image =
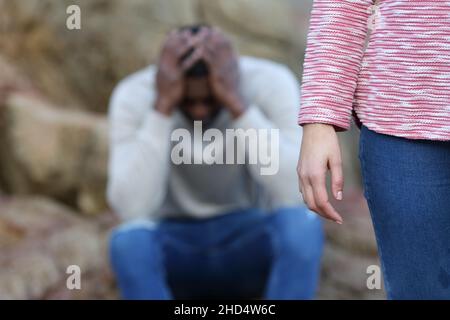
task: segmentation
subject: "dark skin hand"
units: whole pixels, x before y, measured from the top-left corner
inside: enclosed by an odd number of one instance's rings
[[[188,30],[182,31],[174,31],[170,33],[162,49],[160,56],[156,81],[157,90],[158,94],[155,105],[155,109],[165,115],[171,115],[176,106],[182,101],[185,94],[185,80],[184,75],[187,70],[200,60],[202,60],[208,65],[209,71],[208,83],[217,102],[229,111],[233,118],[237,118],[244,113],[246,107],[246,103],[240,91],[240,78],[238,61],[237,56],[230,42],[221,31],[215,28],[208,28],[204,27],[198,33],[194,35]],[[192,54],[180,64],[179,61],[193,48]]]
[[[200,40],[193,53],[185,62],[186,65],[191,65],[200,60],[205,61],[209,68],[209,84],[217,101],[230,112],[233,118],[237,118],[245,112],[246,104],[240,90],[240,76],[237,56],[230,42],[220,30],[216,28],[203,28],[198,34]]]
[[[180,102],[184,95],[184,72],[192,66],[196,62],[194,61],[180,65],[179,61],[191,48],[195,47],[200,40],[200,35],[193,35],[188,31],[173,31],[168,36],[163,46],[160,56],[158,66],[158,70],[156,78],[156,85],[158,94],[155,105],[155,109],[163,114],[168,115],[172,114],[173,110]]]

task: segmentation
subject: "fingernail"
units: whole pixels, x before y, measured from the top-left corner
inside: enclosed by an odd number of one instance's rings
[[[335,221],[335,222],[340,225],[344,224],[343,223],[342,221],[338,220]]]
[[[343,199],[343,195],[342,191],[338,191],[337,196],[336,195],[337,200],[342,200]]]

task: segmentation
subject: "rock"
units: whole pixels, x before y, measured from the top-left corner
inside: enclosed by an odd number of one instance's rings
[[[107,123],[104,117],[77,110],[66,110],[57,108],[45,101],[22,94],[12,94],[8,99],[6,105],[0,112],[0,118],[4,124],[0,131],[0,145],[2,152],[0,156],[0,175],[6,191],[17,194],[42,194],[56,198],[79,209],[86,214],[94,214],[106,210],[105,192],[107,160]]]
[[[116,296],[113,279],[109,269],[106,250],[107,228],[101,228],[97,222],[79,217],[70,209],[45,198],[31,197],[0,198],[0,201],[0,268],[0,299],[41,299],[59,292],[60,297],[72,298],[96,298],[94,292],[100,292],[99,288],[94,291],[89,279],[102,279],[102,283],[95,282],[108,292],[109,296]],[[81,290],[68,290],[66,286],[67,275],[66,270],[69,265],[78,265],[81,270]],[[107,296],[106,292],[102,293]]]
[[[101,118],[92,129],[91,135],[89,143],[89,147],[86,151],[86,154],[83,173],[80,177],[79,188],[77,200],[77,207],[83,212],[89,214],[94,214],[102,212],[107,208],[106,197],[107,170],[108,152],[108,125],[105,119]]]
[[[266,1],[262,6],[260,0],[249,0],[243,1],[239,0],[213,1],[203,0],[201,3],[206,20],[222,25],[226,28],[234,29],[236,35],[240,33],[256,36],[255,37],[265,38],[271,41],[289,42],[294,38],[292,30],[294,15],[293,5],[286,1]],[[269,21],[270,16],[270,23],[266,23]]]
[[[28,91],[32,90],[32,85],[30,81],[10,62],[3,56],[0,55],[0,95],[3,95],[3,98],[5,98],[6,91],[10,92],[11,91]],[[2,99],[0,102],[4,100]]]
[[[4,38],[0,34],[0,49],[15,60],[44,94],[63,107],[75,106],[92,110],[105,112],[110,93],[117,82],[126,75],[144,66],[155,58],[159,51],[160,44],[168,30],[178,25],[193,23],[196,18],[196,0],[152,0],[136,0],[124,2],[116,0],[74,1],[29,0],[25,3],[9,1],[0,1],[0,12],[4,12],[5,17],[15,17],[5,19]],[[82,30],[67,30],[66,25],[66,7],[76,3],[81,7]],[[1,41],[11,38],[15,41]]]

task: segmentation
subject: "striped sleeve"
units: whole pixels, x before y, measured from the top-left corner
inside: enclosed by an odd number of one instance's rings
[[[352,110],[353,99],[356,87],[358,73],[360,69],[367,32],[367,23],[369,15],[369,8],[375,0],[314,0],[307,42],[302,83],[301,106],[297,122],[301,125],[308,123],[321,123],[332,124],[339,130],[348,129],[350,125]]]

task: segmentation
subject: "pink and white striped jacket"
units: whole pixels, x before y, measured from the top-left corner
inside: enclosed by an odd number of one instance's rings
[[[380,0],[376,15],[372,16],[374,0],[314,0],[304,66],[301,106],[298,121],[300,125],[308,123],[321,123],[332,124],[339,130],[349,129],[353,110],[364,125],[377,132],[411,139],[450,140],[450,1],[440,0]],[[368,28],[373,25],[371,33],[366,50],[364,50]]]

